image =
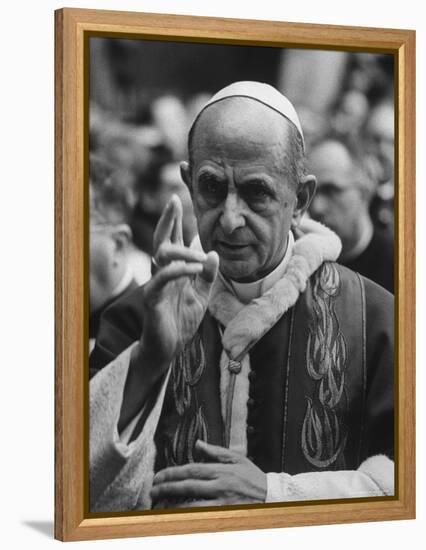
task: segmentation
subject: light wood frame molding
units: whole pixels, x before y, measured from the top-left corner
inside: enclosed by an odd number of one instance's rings
[[[415,514],[415,45],[415,31],[198,17],[74,9],[66,8],[55,12],[55,317],[55,537],[63,541],[249,529],[414,518]],[[395,319],[397,346],[395,355],[397,388],[396,393],[397,488],[396,497],[258,506],[236,507],[203,511],[131,513],[102,517],[87,513],[87,391],[87,322],[85,318],[87,299],[87,200],[86,196],[87,182],[87,139],[85,121],[85,87],[87,83],[85,42],[90,32],[131,35],[136,38],[167,39],[292,47],[303,47],[392,53],[395,57],[396,143],[396,272],[398,284]]]

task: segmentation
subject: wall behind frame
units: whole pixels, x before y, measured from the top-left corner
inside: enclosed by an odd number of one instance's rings
[[[0,401],[2,422],[1,487],[2,540],[7,548],[27,547],[44,549],[60,544],[52,539],[53,523],[53,76],[53,10],[65,4],[51,0],[36,4],[27,0],[19,3],[8,2],[3,7],[3,26],[1,35],[2,81],[0,88],[1,125],[3,129],[0,232],[1,239],[0,302],[2,384]],[[369,0],[356,0],[353,6],[334,0],[291,2],[284,3],[273,0],[251,3],[240,0],[217,0],[208,3],[195,0],[177,0],[113,1],[105,0],[69,1],[64,5],[75,7],[292,21],[417,29],[418,165],[418,281],[426,278],[426,258],[421,252],[422,237],[426,237],[426,220],[422,210],[426,206],[425,175],[425,107],[420,98],[426,97],[425,69],[426,65],[426,24],[421,20],[418,0],[406,0],[403,4],[374,3]],[[418,393],[417,431],[418,473],[418,519],[414,522],[397,522],[229,533],[79,543],[79,548],[90,548],[100,544],[106,548],[140,547],[152,549],[199,549],[201,544],[206,550],[236,545],[251,549],[264,545],[270,548],[312,548],[318,550],[341,544],[348,550],[385,545],[387,550],[400,548],[426,536],[425,476],[423,464],[426,458],[425,400],[422,395],[426,380],[423,364],[426,360],[426,351],[419,348],[417,381]],[[418,342],[426,325],[426,291],[418,284]]]

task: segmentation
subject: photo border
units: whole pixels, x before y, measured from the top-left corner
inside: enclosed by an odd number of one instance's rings
[[[385,29],[157,14],[64,8],[55,12],[55,538],[63,541],[237,530],[415,518],[415,32],[410,30]],[[395,299],[395,411],[395,496],[232,506],[184,510],[119,512],[107,514],[90,513],[88,503],[88,287],[88,194],[89,38],[96,36],[176,41],[318,49],[393,54],[395,64],[395,279],[397,283]]]

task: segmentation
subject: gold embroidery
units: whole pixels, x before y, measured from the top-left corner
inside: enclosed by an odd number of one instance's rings
[[[180,355],[175,360],[172,368],[173,386],[173,392],[176,408],[180,416],[184,415],[186,411],[190,408],[191,402],[191,387],[195,386],[200,379],[205,367],[205,359],[204,350],[198,333],[189,344],[184,349]]]
[[[171,445],[166,446],[166,461],[168,465],[179,465],[194,461],[194,446],[197,439],[207,441],[208,437],[206,422],[201,407],[197,405],[196,400],[195,387],[204,372],[206,362],[205,355],[201,339],[197,334],[176,359],[172,367],[172,386],[175,405],[179,418]]]
[[[332,263],[325,263],[313,286],[313,318],[309,331],[306,352],[306,365],[309,376],[318,383],[316,395],[313,399],[307,398],[307,405],[302,428],[301,441],[302,448],[305,458],[313,465],[318,468],[324,468],[333,463],[344,448],[346,441],[346,437],[342,432],[339,415],[334,408],[340,403],[344,391],[345,373],[347,358],[347,352],[346,343],[340,330],[336,314],[334,310],[334,302],[340,291],[340,277],[337,269]]]

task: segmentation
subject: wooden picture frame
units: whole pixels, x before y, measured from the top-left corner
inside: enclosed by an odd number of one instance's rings
[[[415,174],[415,32],[407,30],[348,27],[291,23],[74,9],[65,8],[55,12],[55,271],[55,340],[56,352],[55,389],[55,537],[63,541],[236,530],[415,518]],[[85,316],[88,292],[87,275],[87,199],[85,189],[87,177],[87,121],[85,117],[85,101],[88,83],[86,42],[90,33],[205,42],[331,49],[390,53],[394,55],[396,71],[395,90],[397,110],[395,119],[397,191],[395,200],[397,237],[396,276],[397,283],[395,323],[397,340],[396,363],[396,495],[380,499],[351,499],[343,501],[288,503],[260,506],[232,507],[216,511],[195,510],[143,514],[125,513],[101,517],[87,513],[88,472],[87,357],[87,320]]]

